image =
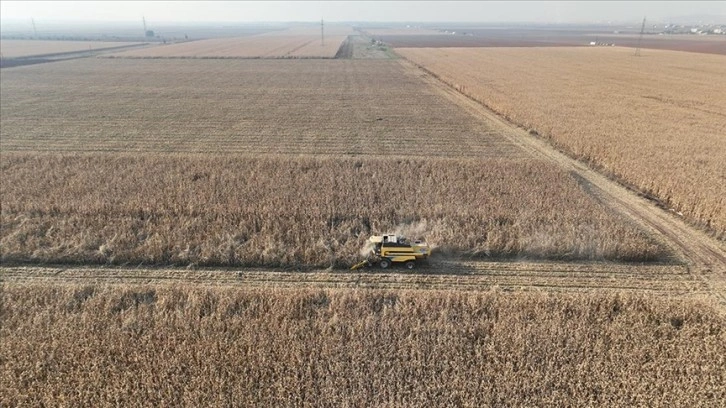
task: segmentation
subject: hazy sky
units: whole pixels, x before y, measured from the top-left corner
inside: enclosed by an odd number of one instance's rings
[[[17,1],[1,0],[0,5],[0,17],[4,20],[20,20],[33,18],[37,21],[137,21],[143,16],[150,22],[192,22],[315,21],[323,18],[328,21],[402,21],[519,22],[579,23],[584,22],[638,22],[646,15],[650,21],[668,22],[672,17],[689,16],[726,16],[726,1],[601,1],[597,2],[583,1],[278,1],[75,1]]]

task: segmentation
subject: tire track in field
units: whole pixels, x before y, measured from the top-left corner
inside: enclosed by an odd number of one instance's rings
[[[723,243],[690,226],[683,221],[632,191],[592,169],[585,164],[560,152],[547,142],[532,135],[504,119],[496,113],[472,98],[437,78],[435,74],[420,66],[402,58],[400,63],[439,93],[471,114],[485,121],[499,131],[501,135],[529,152],[532,156],[548,160],[577,176],[581,182],[587,183],[588,190],[605,205],[620,213],[667,245],[685,266],[688,273],[701,284],[694,288],[703,286],[720,304],[722,311],[726,311],[726,250]],[[692,281],[684,280],[682,285],[686,288],[693,285]]]

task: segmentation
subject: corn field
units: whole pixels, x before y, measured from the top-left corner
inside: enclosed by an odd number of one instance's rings
[[[552,165],[534,160],[398,159],[300,157],[296,158],[189,155],[67,154],[35,154],[15,153],[3,155],[3,191],[0,236],[3,262],[150,264],[316,267],[348,267],[359,260],[368,236],[391,231],[427,239],[438,251],[483,258],[653,261],[667,256],[663,246],[588,195],[576,179]]]
[[[721,239],[726,235],[724,117],[717,102],[725,95],[723,57],[647,50],[639,60],[620,49],[403,49],[404,61],[362,35],[347,43],[350,27],[327,26],[324,47],[316,24],[236,38],[220,38],[138,48],[105,56],[2,69],[0,90],[0,406],[215,406],[294,407],[675,406],[721,407],[726,399],[726,343],[722,249],[707,235],[673,218],[610,180],[495,117],[482,103],[535,136],[539,135]],[[369,254],[368,237],[388,231],[426,240],[433,248],[433,257],[413,272],[348,269]],[[334,58],[343,42],[345,54],[357,59]]]
[[[0,405],[7,406],[73,405],[79,406],[466,406],[598,405],[603,406],[719,406],[726,398],[726,333],[723,320],[707,304],[642,295],[600,294],[511,293],[496,291],[469,293],[425,291],[266,289],[207,288],[187,285],[95,286],[30,284],[3,287],[0,308]]]
[[[723,164],[726,160],[726,118],[723,113],[722,95],[726,94],[726,67],[723,56],[648,49],[641,58],[633,56],[630,48],[563,48],[397,49],[398,53],[429,70],[448,83],[519,125],[553,141],[556,145],[661,202],[722,239],[726,237],[726,171]]]

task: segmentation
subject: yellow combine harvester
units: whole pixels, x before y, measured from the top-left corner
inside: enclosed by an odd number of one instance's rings
[[[365,266],[369,266],[377,264],[383,269],[390,267],[393,263],[403,263],[407,269],[412,269],[416,266],[416,261],[427,258],[431,253],[429,246],[421,240],[417,240],[412,243],[406,238],[395,234],[385,234],[378,236],[372,236],[368,239],[372,247],[369,258],[353,266],[351,270],[359,269]]]

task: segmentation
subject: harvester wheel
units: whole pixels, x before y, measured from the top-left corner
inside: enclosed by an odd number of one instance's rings
[[[405,263],[406,268],[410,270],[414,269],[415,267],[415,262],[413,261],[409,261]]]
[[[391,261],[387,259],[382,259],[379,264],[382,269],[386,269],[391,265]]]

